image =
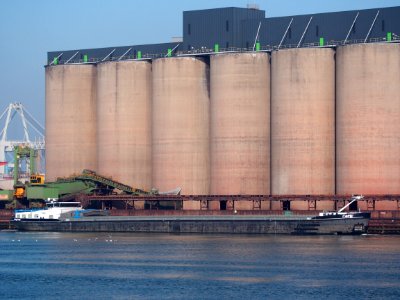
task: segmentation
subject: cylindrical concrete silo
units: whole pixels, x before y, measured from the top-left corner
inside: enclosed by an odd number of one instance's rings
[[[98,143],[97,147],[98,155],[98,171],[102,174],[129,185],[146,190],[151,189],[151,104],[152,87],[151,80],[151,63],[143,61],[123,61],[119,62],[108,62],[99,64],[97,74],[97,121]]]
[[[337,135],[336,141],[337,153],[336,161],[337,183],[337,194],[400,194],[400,44],[361,44],[339,47],[337,51],[336,59],[337,81],[336,85],[337,109],[336,127]]]
[[[271,72],[272,81],[271,92],[271,166],[272,194],[296,194],[300,195],[309,194],[334,194],[335,174],[334,166],[335,158],[334,140],[335,94],[335,71],[334,50],[326,48],[307,48],[276,51],[272,53]],[[305,200],[304,207],[297,207],[291,209],[307,209]]]
[[[69,65],[47,66],[45,71],[46,73],[46,181],[52,181],[59,177],[63,177],[81,173],[83,169],[97,169],[96,139],[96,66],[87,64],[79,64],[77,65]]]
[[[152,117],[153,143],[153,186],[160,190],[168,190],[178,187],[182,187],[182,194],[208,194],[210,190],[209,143],[209,67],[202,59],[182,57],[180,58],[164,58],[153,61],[153,113]]]
[[[211,194],[251,194],[255,195],[270,194],[270,70],[269,55],[265,53],[248,53],[244,54],[225,54],[212,56],[210,67],[211,93]]]

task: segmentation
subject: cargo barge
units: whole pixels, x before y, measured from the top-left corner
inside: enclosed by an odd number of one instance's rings
[[[353,218],[322,219],[267,216],[184,216],[178,217],[174,216],[138,217],[119,217],[115,216],[95,217],[89,217],[55,220],[51,221],[47,220],[15,220],[11,222],[19,231],[46,231],[69,232],[150,232],[159,233],[213,233],[244,234],[291,234],[298,235],[321,234],[361,234],[366,232],[369,218],[368,212]]]
[[[203,233],[280,234],[306,235],[311,234],[361,234],[366,232],[371,213],[355,212],[344,212],[348,205],[361,198],[359,196],[354,198],[348,204],[337,212],[322,212],[318,216],[268,215],[213,215],[137,216],[112,216],[105,210],[86,210],[81,207],[79,202],[61,202],[49,203],[47,209],[25,210],[17,210],[12,225],[20,231],[48,231],[71,232],[138,232],[171,233]]]

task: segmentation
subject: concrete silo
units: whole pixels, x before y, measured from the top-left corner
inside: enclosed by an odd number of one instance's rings
[[[103,175],[109,176],[116,180],[141,189],[151,189],[151,99],[152,92],[151,77],[151,63],[144,61],[124,61],[122,62],[106,62],[98,65],[97,86],[97,121],[98,143],[97,147],[98,155],[98,171]]]
[[[69,176],[73,174],[81,173],[83,169],[97,170],[96,135],[96,66],[88,64],[78,64],[74,65],[69,65],[47,66],[45,71],[46,73],[46,181],[52,181],[59,177]]]
[[[336,56],[337,82],[336,86],[337,108],[336,126],[337,136],[336,140],[337,146],[336,168],[337,176],[337,194],[400,194],[400,44],[395,44],[375,43],[377,44],[361,44],[339,47]]]
[[[285,194],[311,195],[320,194],[335,194],[335,150],[334,146],[335,134],[334,129],[335,107],[335,67],[334,50],[326,48],[305,48],[276,51],[272,53],[271,74],[272,78],[271,95],[271,170],[272,194],[280,195]],[[305,201],[298,201],[292,209],[307,209]]]
[[[153,187],[162,190],[168,190],[177,187],[182,187],[182,194],[206,194],[210,193],[209,140],[209,67],[202,59],[183,57],[157,59],[153,61],[153,113],[152,117],[153,143]]]
[[[269,55],[265,53],[237,53],[235,54],[227,54],[215,55],[211,57],[210,71],[211,87],[211,194],[235,194],[270,195],[270,70]]]

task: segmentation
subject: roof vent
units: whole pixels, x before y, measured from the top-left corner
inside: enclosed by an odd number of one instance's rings
[[[247,5],[247,9],[250,9],[259,10],[259,5],[254,3],[248,3]]]

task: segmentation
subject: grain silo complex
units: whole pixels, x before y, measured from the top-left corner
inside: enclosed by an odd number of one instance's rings
[[[366,196],[350,209],[381,210],[400,210],[400,18],[400,7],[396,7],[271,18],[266,18],[263,10],[252,6],[247,8],[224,8],[183,12],[183,38],[170,43],[48,52],[46,71],[46,108],[47,180],[53,180],[89,169],[128,185],[145,190],[167,191],[180,187],[185,201],[179,207],[185,210],[228,210],[232,211],[277,210],[310,211],[335,210],[344,206],[353,193]],[[159,200],[153,199],[145,205],[160,209]],[[171,208],[171,198],[165,196],[162,204]]]

